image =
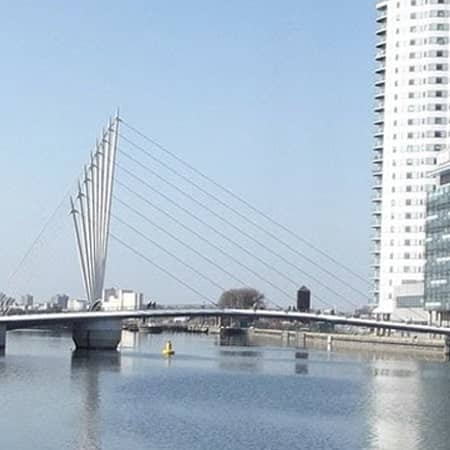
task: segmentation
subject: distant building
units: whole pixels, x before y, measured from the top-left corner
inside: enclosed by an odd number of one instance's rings
[[[437,168],[429,174],[435,179],[437,185],[435,191],[430,193],[427,200],[426,231],[425,300],[425,309],[429,311],[429,322],[439,323],[450,320],[450,151],[446,150],[439,155]]]
[[[21,304],[25,307],[32,307],[34,302],[34,298],[33,295],[29,294],[27,294],[22,296],[21,297]]]
[[[143,293],[138,293],[132,290],[128,290],[111,288],[112,289],[105,289],[103,299],[103,308],[105,311],[118,310],[134,310],[141,309],[143,305]]]
[[[62,309],[68,309],[68,307],[69,297],[65,294],[56,294],[56,295],[52,297],[51,302],[52,300],[52,304],[56,305]]]
[[[87,300],[79,299],[69,299],[68,302],[67,309],[71,311],[84,311],[88,309],[88,302]]]

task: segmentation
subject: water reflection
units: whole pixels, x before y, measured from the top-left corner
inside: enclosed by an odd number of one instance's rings
[[[125,330],[124,331],[123,329],[121,338],[120,349],[125,349],[129,348],[133,349],[137,349],[141,348],[142,334],[138,332],[133,332]]]
[[[370,371],[372,375],[377,376],[391,377],[404,378],[412,377],[414,375],[414,371],[406,369],[400,369],[381,367],[373,367]]]
[[[370,394],[367,409],[371,433],[374,438],[372,442],[373,448],[402,448],[414,450],[423,448],[420,423],[423,418],[421,406],[423,395],[423,380],[420,375],[420,362],[399,362],[375,361],[370,368]]]
[[[247,334],[241,334],[237,335],[219,335],[218,338],[218,344],[221,346],[246,346],[244,347],[250,346],[249,338]]]
[[[0,414],[1,449],[32,448],[95,450],[99,449],[196,448],[233,449],[266,448],[289,449],[301,447],[319,449],[446,449],[450,440],[448,418],[450,414],[450,363],[402,360],[400,355],[326,352],[311,349],[245,345],[245,340],[186,335],[171,336],[177,352],[174,358],[163,360],[160,352],[167,335],[154,336],[124,333],[123,352],[69,352],[70,336],[63,335],[59,340],[40,333],[10,333],[6,358],[0,358],[0,398],[4,414]],[[164,370],[164,365],[171,365],[171,371]]]
[[[81,450],[98,450],[102,449],[100,440],[101,426],[100,408],[101,404],[101,386],[100,379],[102,372],[120,372],[121,366],[121,360],[120,353],[116,351],[92,351],[76,350],[72,352],[71,363],[71,378],[72,382],[77,388],[80,394],[81,410],[77,416],[79,419],[79,428],[76,433],[76,438],[77,448]]]
[[[218,340],[215,343],[224,348],[219,350],[218,354],[219,356],[218,362],[221,369],[228,370],[234,370],[254,372],[260,372],[262,369],[262,363],[263,355],[262,351],[255,348],[249,349],[249,340],[247,335],[237,335],[233,336],[218,336]],[[228,349],[225,347],[230,347],[233,349]]]
[[[307,375],[308,373],[308,363],[303,361],[308,360],[309,355],[308,352],[298,351],[296,352],[295,353],[295,373],[299,375]]]

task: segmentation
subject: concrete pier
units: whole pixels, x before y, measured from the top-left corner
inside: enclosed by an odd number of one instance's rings
[[[74,324],[72,333],[72,337],[77,349],[96,350],[116,350],[119,343],[120,343],[122,330],[122,321],[119,319],[104,319],[98,320],[86,321]]]

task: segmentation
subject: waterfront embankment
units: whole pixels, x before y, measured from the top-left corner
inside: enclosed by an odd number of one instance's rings
[[[443,337],[438,337],[418,336],[414,335],[406,336],[383,336],[330,333],[303,331],[295,331],[271,329],[266,329],[250,328],[248,331],[248,336],[250,340],[256,342],[260,339],[269,340],[272,344],[279,345],[307,348],[323,349],[341,351],[351,350],[356,351],[391,352],[394,353],[407,353],[411,355],[424,356],[440,359],[448,359],[449,351],[446,341]]]

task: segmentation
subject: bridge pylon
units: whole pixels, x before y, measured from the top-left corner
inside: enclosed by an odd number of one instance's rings
[[[78,191],[76,196],[70,198],[71,214],[73,219],[76,241],[80,263],[82,276],[87,298],[91,309],[100,298],[102,300],[105,277],[109,237],[112,197],[114,183],[115,165],[118,143],[120,119],[118,113],[115,118],[109,122],[95,146],[95,150],[91,154],[90,163],[84,167],[84,174],[78,184]]]
[[[82,178],[78,181],[78,191],[75,198],[70,198],[70,212],[72,216],[83,282],[90,310],[95,310],[102,300],[104,287],[109,238],[112,199],[115,171],[115,166],[118,144],[120,119],[118,112],[114,119],[110,119],[90,156],[90,163],[84,167]],[[90,349],[116,349],[121,339],[121,320],[79,321],[73,324],[73,339],[77,348]]]

